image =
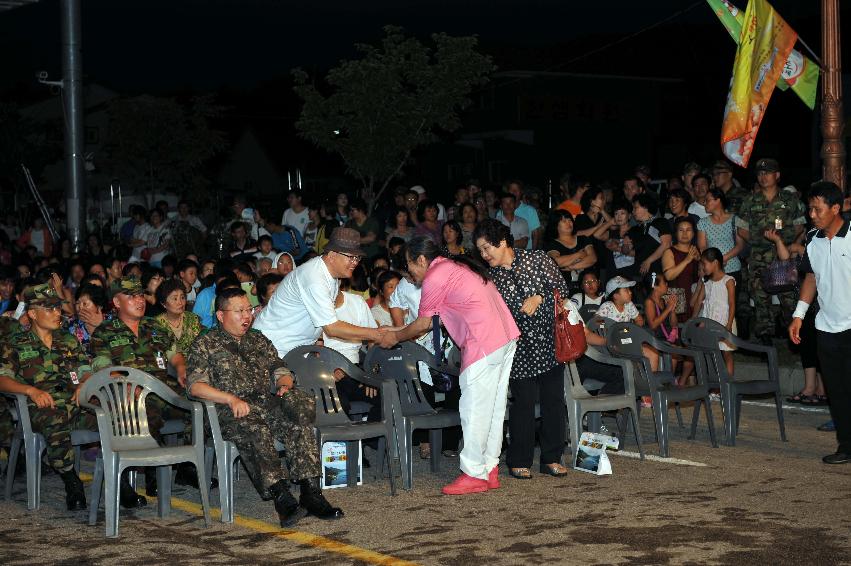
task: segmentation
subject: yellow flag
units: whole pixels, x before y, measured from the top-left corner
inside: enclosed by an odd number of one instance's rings
[[[734,163],[746,168],[753,149],[754,141],[774,89],[797,39],[797,34],[765,0],[750,0],[747,7],[739,41],[722,127],[721,144],[724,155]]]

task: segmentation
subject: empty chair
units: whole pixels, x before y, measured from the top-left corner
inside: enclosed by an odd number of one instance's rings
[[[589,431],[599,432],[599,414],[604,411],[610,411],[626,409],[630,411],[630,416],[642,461],[644,454],[637,416],[635,387],[632,361],[625,359],[618,359],[591,346],[586,350],[585,355],[599,363],[620,367],[623,373],[624,394],[599,394],[593,397],[581,382],[575,363],[565,364],[564,377],[565,402],[568,410],[568,422],[571,446],[571,466],[575,461],[577,448],[582,431],[583,416],[587,413],[593,413],[594,419],[589,415]],[[621,443],[625,439],[626,425],[620,431]],[[627,421],[618,418],[619,423]]]
[[[399,450],[403,473],[403,489],[412,489],[413,461],[413,449],[412,442],[413,432],[418,429],[428,429],[431,448],[430,464],[433,472],[439,471],[442,448],[442,429],[461,425],[459,412],[433,408],[424,396],[419,378],[418,362],[422,361],[434,369],[447,374],[458,376],[458,369],[451,366],[433,366],[434,355],[418,344],[411,342],[402,342],[390,350],[374,346],[368,351],[364,365],[369,371],[394,382],[397,388],[401,406],[401,414],[397,421],[400,425]]]
[[[25,452],[27,496],[27,510],[37,510],[40,506],[41,462],[46,446],[43,435],[32,430],[26,396],[21,394],[3,394],[13,402],[8,406],[16,422],[15,431],[10,447],[5,482],[5,498],[8,502],[11,498],[17,463],[22,444]],[[71,431],[71,442],[75,450],[74,468],[77,473],[80,468],[80,446],[99,442],[99,434],[94,431],[81,429]]]
[[[187,400],[156,378],[137,369],[125,367],[111,367],[98,371],[82,385],[79,396],[81,405],[95,413],[101,438],[101,453],[96,462],[90,507],[89,524],[95,524],[101,491],[104,487],[105,496],[106,537],[118,536],[119,494],[119,479],[123,470],[132,467],[157,466],[158,500],[158,513],[161,518],[167,516],[170,510],[171,482],[171,465],[184,462],[194,463],[197,471],[206,526],[210,524],[208,483],[204,466],[203,409],[200,403]],[[155,395],[170,404],[189,411],[192,417],[192,444],[188,445],[161,447],[150,433],[146,409],[149,394]],[[98,404],[91,403],[91,397],[97,398]]]
[[[357,484],[358,440],[378,438],[379,460],[376,473],[382,473],[384,460],[388,459],[391,494],[395,495],[394,462],[398,457],[397,437],[394,422],[394,415],[399,413],[399,403],[395,385],[368,374],[333,349],[317,346],[302,346],[289,351],[283,361],[296,377],[298,388],[310,392],[316,401],[316,427],[320,451],[326,441],[347,441],[347,484],[351,487]],[[381,391],[382,420],[378,422],[351,421],[342,408],[334,379],[334,370],[339,368],[353,379]]]
[[[708,369],[707,373],[708,385],[712,387],[718,387],[721,393],[722,410],[724,415],[725,440],[727,445],[734,446],[741,413],[741,401],[743,395],[765,395],[770,394],[774,396],[781,439],[786,442],[785,428],[780,389],[777,350],[772,346],[762,346],[745,341],[731,333],[722,325],[715,321],[705,318],[696,318],[688,321],[684,326],[682,336],[683,344],[702,352]],[[739,349],[767,354],[767,379],[745,379],[729,375],[719,345],[720,340],[725,340]]]
[[[635,392],[637,396],[650,395],[652,404],[657,437],[662,457],[668,457],[668,404],[693,401],[695,405],[692,422],[690,440],[695,436],[700,403],[706,404],[708,430],[712,446],[717,447],[706,376],[706,368],[703,353],[696,351],[675,347],[656,338],[644,329],[633,324],[620,322],[607,326],[607,348],[614,356],[633,361],[638,371],[635,377]],[[675,383],[675,376],[669,370],[652,371],[649,361],[642,354],[642,344],[647,344],[657,350],[661,356],[668,358],[673,355],[686,356],[694,359],[696,378],[696,385],[679,387]],[[661,367],[671,367],[669,362]]]

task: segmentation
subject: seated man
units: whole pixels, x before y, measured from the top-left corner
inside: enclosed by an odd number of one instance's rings
[[[306,512],[323,519],[335,519],[343,516],[342,510],[331,506],[322,494],[319,484],[321,461],[314,434],[315,402],[309,394],[294,388],[293,376],[284,365],[271,341],[258,331],[252,330],[252,309],[243,289],[227,289],[218,294],[216,301],[216,317],[219,324],[212,330],[197,339],[190,348],[187,363],[187,391],[194,397],[228,405],[230,411],[220,411],[218,415],[224,438],[235,444],[256,490],[264,500],[273,500],[282,527],[294,525]],[[274,445],[275,438],[285,445],[287,466],[282,466]],[[300,500],[296,501],[289,490],[290,480],[298,481],[301,489]],[[276,395],[270,392],[270,375],[275,375]]]
[[[29,398],[28,405],[33,431],[44,435],[49,465],[59,474],[65,485],[67,509],[71,511],[86,509],[86,501],[83,484],[74,469],[74,452],[71,442],[71,431],[75,429],[97,429],[94,415],[79,408],[77,394],[79,384],[90,376],[91,369],[88,359],[80,343],[70,334],[61,329],[61,306],[63,301],[48,283],[27,288],[23,294],[31,326],[28,331],[19,330],[14,341],[3,341],[0,365],[0,391],[25,395]]]

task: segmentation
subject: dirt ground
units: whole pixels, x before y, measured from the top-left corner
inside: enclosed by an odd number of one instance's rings
[[[851,564],[851,465],[827,466],[819,458],[835,449],[834,436],[814,429],[828,418],[825,412],[786,410],[788,442],[780,441],[773,408],[745,404],[737,446],[711,448],[704,422],[693,442],[674,424],[669,462],[612,455],[613,476],[598,477],[575,471],[560,479],[537,474],[528,481],[511,479],[503,471],[501,488],[482,494],[452,498],[440,495],[439,487],[457,474],[457,460],[444,459],[441,474],[430,473],[425,461],[416,460],[414,490],[391,497],[386,479],[375,479],[367,469],[365,486],[325,492],[331,501],[346,510],[346,518],[331,523],[305,518],[293,532],[277,529],[271,504],[260,501],[244,474],[237,486],[235,525],[224,525],[216,520],[208,529],[195,511],[199,499],[195,489],[175,488],[176,508],[168,519],[157,518],[154,504],[135,512],[122,512],[119,540],[105,540],[102,518],[96,527],[86,525],[87,514],[64,512],[61,482],[55,474],[45,474],[41,510],[26,512],[24,478],[18,478],[12,502],[2,502],[2,564],[394,564],[409,563],[446,565],[484,563],[499,565],[534,564],[818,564]],[[649,410],[640,417],[648,454],[657,454]],[[718,404],[714,404],[720,442],[723,438]],[[634,441],[629,437],[624,451],[635,451]],[[218,507],[218,491],[213,491],[213,507]],[[688,422],[691,409],[682,410]]]

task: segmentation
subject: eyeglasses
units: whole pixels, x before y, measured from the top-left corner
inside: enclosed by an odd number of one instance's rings
[[[361,261],[361,257],[356,255],[348,254],[341,252],[335,252],[338,254],[347,258],[348,262],[352,264],[357,264]]]
[[[250,308],[242,309],[221,309],[223,313],[224,312],[234,312],[240,314],[238,315],[243,315],[248,314],[253,315],[255,311],[255,307],[248,307]]]

